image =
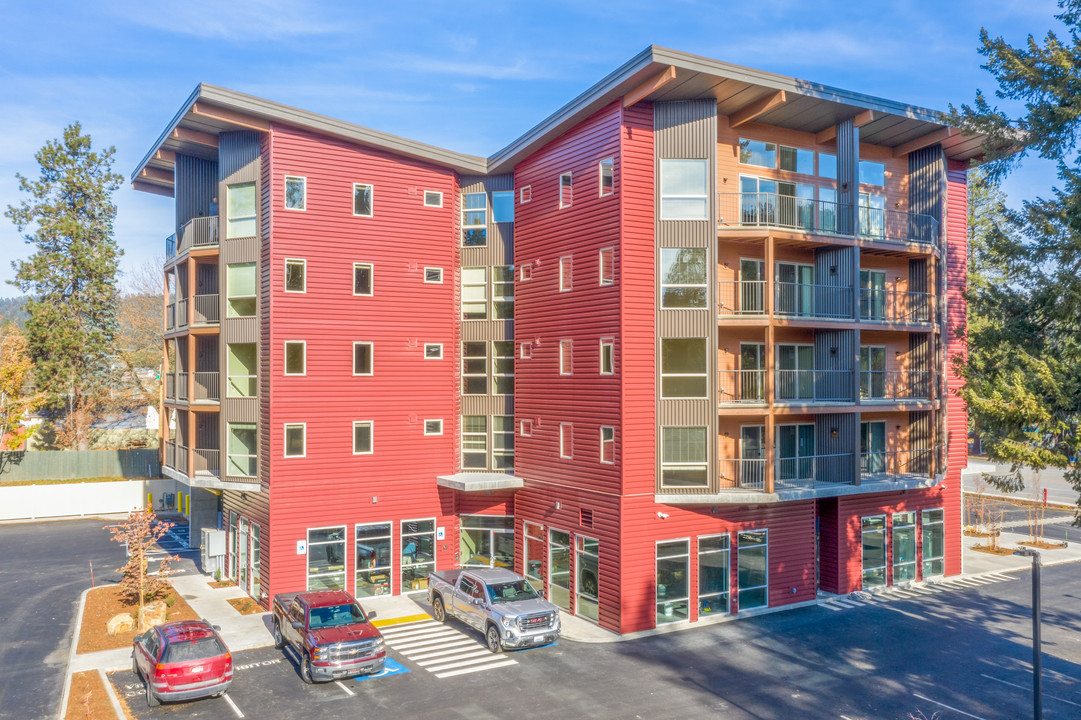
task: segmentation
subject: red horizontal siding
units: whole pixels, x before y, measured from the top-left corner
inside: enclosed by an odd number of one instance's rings
[[[963,381],[954,370],[954,359],[967,359],[966,325],[967,307],[965,296],[967,289],[968,223],[966,163],[949,159],[947,166],[947,193],[945,213],[946,241],[946,346],[947,355],[945,367],[947,389],[946,406],[947,477],[944,485],[946,516],[946,574],[951,575],[962,572],[961,561],[961,470],[967,466],[968,439],[967,407],[957,392],[963,386]]]

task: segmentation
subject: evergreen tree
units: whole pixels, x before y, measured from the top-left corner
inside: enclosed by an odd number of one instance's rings
[[[123,178],[111,170],[115,148],[94,152],[89,135],[83,135],[79,122],[65,128],[62,139],[50,140],[35,155],[41,174],[36,180],[17,175],[20,190],[30,196],[17,205],[9,205],[6,213],[35,251],[28,259],[13,262],[17,278],[11,283],[30,295],[25,309],[29,315],[25,328],[31,356],[35,366],[35,381],[49,406],[67,415],[61,436],[67,445],[83,449],[88,446],[88,428],[108,393],[113,339],[117,330],[117,266],[120,253],[112,236],[116,209],[110,197]]]

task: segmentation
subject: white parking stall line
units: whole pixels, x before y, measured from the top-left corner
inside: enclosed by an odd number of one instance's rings
[[[435,657],[422,660],[415,658],[409,658],[425,669],[430,669],[441,666],[443,664],[456,661],[462,659],[482,659],[484,660],[501,659],[491,653],[487,648],[478,648],[476,649],[457,653],[451,659],[445,656],[441,657]]]
[[[832,611],[840,611],[844,608],[839,607],[835,607],[833,603],[825,603],[823,606],[828,609]]]
[[[1032,687],[1020,685],[997,678],[981,673],[981,677],[988,679],[1013,687],[1032,692]],[[1077,703],[1073,701],[1058,697],[1044,691],[1041,696],[1046,697],[1077,707],[1081,707],[1081,704]]]
[[[477,642],[467,638],[462,641],[452,643],[448,643],[437,648],[426,648],[419,652],[410,653],[405,656],[412,660],[417,661],[425,659],[469,651],[470,646],[482,649],[488,652],[487,648],[481,645]]]
[[[230,694],[226,693],[222,697],[232,709],[238,718],[244,718],[245,716],[236,705],[229,695]]]
[[[965,716],[979,720],[986,720],[986,719],[976,715],[971,714],[953,707],[915,693],[913,693],[914,696],[921,699]]]
[[[494,669],[511,665],[517,665],[516,661],[505,659],[496,664],[482,666],[470,667],[438,673],[434,674],[436,678],[442,679],[472,673]]]
[[[907,591],[901,590],[893,590],[890,594],[896,597],[904,599],[914,599],[918,597],[918,596]]]
[[[343,691],[345,691],[348,696],[353,696],[356,694],[346,686],[340,681],[335,681],[335,684],[339,686]]]
[[[851,600],[847,599],[842,599],[838,598],[830,601],[831,604],[836,604],[846,608],[858,607],[859,605]]]

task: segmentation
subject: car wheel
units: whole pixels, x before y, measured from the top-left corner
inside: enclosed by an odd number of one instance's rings
[[[281,631],[280,625],[279,621],[275,620],[273,630],[274,648],[281,649],[285,646],[285,641]]]
[[[308,654],[304,653],[302,657],[300,669],[301,679],[307,684],[313,684],[314,680],[313,678],[310,658]]]
[[[147,706],[151,708],[159,706],[161,701],[153,692],[149,678],[146,678],[144,681]]]
[[[497,654],[503,652],[503,648],[499,632],[495,625],[490,624],[487,628],[486,635],[486,641],[488,649],[492,652]]]
[[[445,609],[441,597],[436,596],[433,601],[433,616],[436,621],[440,623],[444,623],[446,619]]]

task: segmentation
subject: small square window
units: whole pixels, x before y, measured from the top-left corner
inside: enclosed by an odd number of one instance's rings
[[[424,282],[434,284],[442,284],[443,280],[443,268],[424,267]]]
[[[306,210],[306,178],[297,176],[293,176],[285,175],[285,208],[293,210]]]
[[[424,355],[425,359],[441,359],[443,355],[443,344],[424,344]]]
[[[528,342],[523,342],[520,346],[520,358],[525,359],[532,359],[532,343]]]
[[[424,420],[424,435],[428,436],[437,435],[443,435],[443,420],[441,419]]]
[[[600,161],[599,166],[599,195],[602,197],[613,194],[614,186],[614,160],[611,158]]]
[[[296,293],[302,293],[306,292],[306,260],[302,259],[285,259],[285,292]]]
[[[532,420],[524,419],[519,421],[520,429],[520,435],[523,437],[531,437],[533,432],[533,424]]]
[[[571,207],[573,198],[572,195],[572,173],[568,172],[560,175],[559,180],[559,208]]]
[[[531,264],[527,263],[520,266],[520,281],[526,281],[531,280],[532,276],[532,268]]]
[[[373,344],[370,342],[353,342],[353,349],[354,358],[353,375],[373,375]]]
[[[559,375],[573,375],[573,340],[561,340],[559,344]]]
[[[373,192],[373,186],[369,184],[354,183],[353,188],[353,215],[360,217],[373,217],[374,213]]]
[[[570,291],[573,287],[573,260],[571,255],[559,257],[559,291],[562,292]]]
[[[614,248],[604,248],[599,251],[599,285],[606,286],[614,284]]]
[[[285,457],[304,457],[306,453],[305,424],[285,424]]]
[[[285,375],[304,375],[306,371],[306,345],[305,341],[285,341],[285,352],[284,371]]]
[[[499,191],[492,193],[492,213],[494,222],[514,222],[514,195],[513,191]]]
[[[443,193],[435,191],[424,191],[424,205],[428,207],[436,207],[441,208],[443,205]]]
[[[358,296],[369,296],[373,295],[373,265],[364,263],[354,263],[353,295]]]
[[[370,421],[355,421],[353,424],[353,454],[371,454],[373,451],[373,423]]]
[[[560,457],[566,459],[571,459],[573,456],[573,428],[571,423],[561,423],[559,427],[559,447]]]
[[[520,199],[519,197],[520,204],[524,204],[531,201],[531,196],[532,192],[531,185],[525,186],[520,189]]]

